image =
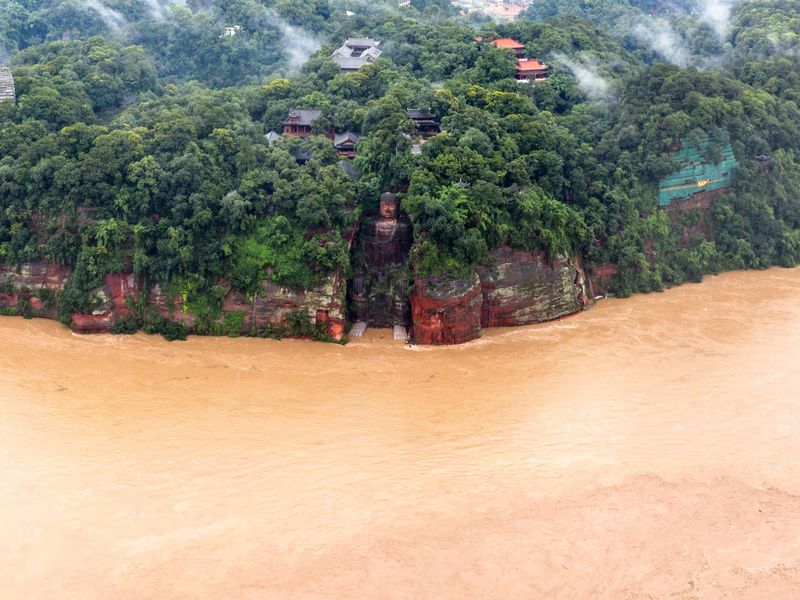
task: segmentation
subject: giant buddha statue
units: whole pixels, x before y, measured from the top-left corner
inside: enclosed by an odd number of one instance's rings
[[[412,236],[411,222],[400,212],[398,196],[390,191],[381,195],[378,216],[366,218],[362,224],[354,269],[354,274],[349,286],[351,317],[354,323],[350,336],[361,337],[369,325],[377,327],[392,327],[395,339],[405,340],[410,319],[410,312],[408,296],[408,265]]]

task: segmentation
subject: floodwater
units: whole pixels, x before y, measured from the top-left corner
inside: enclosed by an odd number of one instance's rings
[[[344,347],[310,342],[195,337],[182,344],[148,336],[75,336],[55,322],[0,318],[0,598],[299,598],[453,599],[476,598],[800,598],[800,269],[763,272],[731,273],[661,293],[603,302],[587,313],[543,326],[489,331],[480,341],[452,348],[406,347],[391,340],[391,331],[374,331]]]

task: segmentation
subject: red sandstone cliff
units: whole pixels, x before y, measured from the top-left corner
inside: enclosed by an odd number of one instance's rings
[[[490,253],[490,262],[478,266],[474,275],[467,279],[438,278],[417,278],[411,298],[414,342],[421,344],[459,344],[475,339],[481,335],[482,327],[514,326],[550,321],[582,310],[591,303],[588,280],[577,258],[558,257],[550,265],[544,253],[502,247]]]
[[[266,326],[286,325],[290,314],[300,311],[307,313],[312,324],[322,325],[326,334],[339,341],[344,335],[345,321],[343,301],[343,279],[338,275],[332,275],[324,284],[310,290],[291,289],[278,286],[265,279],[262,283],[262,291],[251,299],[237,291],[230,290],[223,301],[223,313],[243,312],[242,334],[254,330],[260,333]]]
[[[130,316],[130,311],[127,304],[127,298],[138,299],[141,287],[141,281],[131,273],[105,274],[104,284],[92,292],[96,305],[94,309],[90,314],[73,313],[72,318],[72,329],[79,333],[111,333],[118,319]]]
[[[580,310],[587,301],[586,285],[582,270],[576,260],[559,258],[550,266],[542,254],[501,247],[491,254],[491,264],[481,265],[471,277],[456,279],[444,277],[416,279],[411,299],[414,341],[423,344],[460,344],[480,337],[483,327],[519,325],[554,319]],[[232,290],[228,284],[220,282],[228,291],[224,299],[220,325],[234,312],[241,316],[240,333],[261,332],[269,326],[286,325],[292,313],[305,312],[312,324],[322,324],[326,333],[337,340],[342,338],[345,324],[344,281],[339,274],[334,274],[320,287],[307,291],[282,288],[264,280],[261,292],[252,299]],[[139,280],[131,274],[107,274],[103,284],[93,292],[95,309],[89,314],[72,314],[72,328],[81,333],[110,332],[121,318],[130,316],[127,300],[145,294],[149,305],[159,317],[178,322],[193,331],[197,324],[197,318],[185,309],[181,296],[171,297],[156,285],[144,291]],[[22,298],[34,316],[56,318],[56,304],[46,305],[39,297],[43,289],[56,294],[62,290],[70,274],[69,269],[44,263],[23,264],[18,270],[0,266],[0,307],[18,309]]]
[[[668,206],[664,208],[673,226],[682,224],[683,230],[680,246],[685,247],[690,246],[693,239],[698,237],[710,240],[714,240],[714,233],[711,215],[711,209],[715,201],[720,197],[731,191],[728,187],[723,189],[699,192],[684,200],[674,201]],[[696,220],[682,218],[682,216],[693,211],[696,212]]]
[[[43,291],[48,291],[56,293],[62,291],[67,280],[71,273],[68,267],[42,262],[35,262],[22,264],[18,270],[6,265],[0,264],[0,308],[16,309],[21,301],[26,301],[30,303],[30,307],[33,315],[48,318],[55,318],[57,306],[53,305],[46,305],[38,296]]]
[[[539,323],[556,319],[582,310],[590,301],[585,275],[576,258],[557,257],[550,266],[544,253],[502,247],[490,253],[490,263],[478,266],[477,271],[480,277],[483,300],[481,323],[483,327],[513,326]]]
[[[481,337],[481,314],[482,298],[480,280],[476,273],[464,279],[454,279],[446,277],[426,278],[419,278],[415,280],[411,301],[414,342],[421,344],[449,345],[462,343]]]
[[[224,300],[222,323],[225,314],[240,310],[244,316],[241,334],[255,329],[259,333],[268,325],[286,325],[290,313],[301,311],[308,313],[311,324],[321,323],[326,333],[334,339],[341,339],[344,334],[343,280],[339,274],[334,274],[323,284],[312,290],[296,290],[279,287],[264,280],[262,293],[257,295],[254,302],[243,295],[230,289]],[[43,289],[56,293],[61,292],[71,273],[68,268],[41,262],[22,264],[18,270],[0,264],[0,307],[17,311],[22,301],[28,303],[31,316],[53,318],[57,317],[57,303],[46,306],[38,296]],[[106,274],[103,285],[91,292],[94,308],[90,313],[76,313],[72,315],[72,330],[81,333],[107,333],[113,331],[115,325],[120,319],[131,316],[126,299],[138,299],[142,291],[140,279],[130,273]],[[193,331],[197,321],[196,316],[184,310],[184,302],[180,296],[170,296],[156,284],[146,291],[148,305],[155,309],[156,316],[180,323]]]

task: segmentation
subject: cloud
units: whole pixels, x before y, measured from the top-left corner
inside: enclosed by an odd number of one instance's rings
[[[558,54],[553,57],[555,62],[563,66],[571,72],[578,82],[580,87],[587,95],[591,100],[606,100],[612,97],[612,87],[610,82],[599,74],[599,69],[596,60],[584,57],[574,60],[570,59],[563,55]]]
[[[684,67],[689,64],[690,56],[683,40],[675,31],[668,22],[662,19],[651,19],[634,24],[632,28],[632,33],[636,39],[668,61],[676,65]]]
[[[726,38],[729,31],[732,10],[737,0],[701,0],[699,6],[699,20],[708,25],[713,29],[720,39]]]
[[[296,70],[306,63],[311,56],[321,48],[321,41],[309,32],[299,27],[292,26],[276,15],[271,18],[273,18],[283,37],[285,50],[288,56],[288,65],[291,70]]]
[[[86,5],[91,9],[96,12],[111,33],[118,35],[127,24],[125,17],[121,13],[106,6],[101,2],[97,0],[86,0]]]
[[[165,12],[173,5],[185,5],[185,0],[144,0],[149,10],[152,17],[157,20],[162,20],[166,17]]]

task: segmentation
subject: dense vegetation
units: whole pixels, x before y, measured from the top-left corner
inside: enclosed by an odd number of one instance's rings
[[[63,314],[89,305],[89,292],[106,273],[131,270],[196,302],[219,302],[216,284],[223,277],[243,293],[254,294],[265,272],[278,284],[311,288],[332,270],[349,268],[346,238],[359,215],[375,211],[380,191],[398,189],[415,230],[414,260],[419,273],[467,273],[500,244],[558,253],[581,252],[590,264],[614,263],[621,267],[613,288],[619,294],[653,290],[722,269],[793,265],[800,261],[800,55],[800,16],[791,0],[740,1],[724,31],[689,17],[678,2],[662,15],[659,1],[537,2],[518,22],[475,25],[456,16],[447,3],[416,1],[408,8],[317,0],[241,1],[176,4],[121,0],[100,4],[69,0],[17,1],[0,6],[0,26],[17,86],[18,104],[0,104],[0,261],[11,264],[41,259],[73,267],[75,273],[63,298]],[[730,140],[740,164],[734,190],[716,202],[712,214],[714,238],[697,234],[691,213],[675,224],[657,206],[657,181],[676,168],[670,156],[678,139],[685,138]],[[269,144],[263,135],[279,127],[290,106],[331,111],[338,130],[360,131],[355,177],[322,136]],[[513,54],[474,41],[477,34],[511,36],[525,43],[529,54],[551,62],[551,78],[535,85],[515,82]],[[342,74],[327,56],[335,45],[352,34],[382,39],[383,57],[355,74]],[[655,17],[678,33],[677,63],[632,32],[633,21]],[[411,152],[413,128],[405,108],[428,107],[441,123],[442,133],[423,144],[421,155]],[[222,26],[242,24],[243,34],[220,38]],[[768,155],[768,168],[753,158]]]

